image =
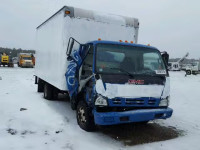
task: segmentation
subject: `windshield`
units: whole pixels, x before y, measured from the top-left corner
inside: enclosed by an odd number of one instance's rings
[[[96,70],[98,73],[117,74],[126,74],[130,75],[145,74],[162,74],[166,75],[166,69],[164,63],[160,54],[156,49],[142,47],[126,46],[122,45],[104,44],[98,44],[97,46],[96,59]]]
[[[192,65],[193,66],[197,66],[199,64],[197,62],[193,62]]]
[[[30,57],[24,57],[21,59],[26,60],[32,60],[32,58]]]

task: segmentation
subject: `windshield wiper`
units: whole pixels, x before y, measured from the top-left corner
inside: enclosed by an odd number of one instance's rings
[[[109,68],[113,70],[118,70],[125,73],[131,77],[135,78],[134,77],[134,75],[127,71],[123,69],[119,68]]]

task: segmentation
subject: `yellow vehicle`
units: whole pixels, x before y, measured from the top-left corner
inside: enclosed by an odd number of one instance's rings
[[[33,68],[34,64],[33,65],[32,55],[27,53],[19,53],[18,56],[18,66],[21,67],[26,67]]]
[[[9,59],[9,57],[6,53],[2,53],[4,54],[0,55],[0,68],[1,66],[1,65],[5,67],[7,65],[9,67],[13,67],[13,64],[11,59]]]

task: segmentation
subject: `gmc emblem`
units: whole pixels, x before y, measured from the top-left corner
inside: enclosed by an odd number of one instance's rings
[[[139,80],[129,79],[128,82],[128,84],[130,84],[143,85],[144,84],[144,80]]]

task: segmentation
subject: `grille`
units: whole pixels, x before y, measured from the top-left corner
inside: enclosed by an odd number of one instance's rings
[[[144,105],[144,102],[146,102],[142,99],[126,99],[125,102],[127,105],[135,105],[133,104],[140,105]]]
[[[156,104],[156,100],[149,100],[148,103],[150,105],[155,105]]]
[[[120,99],[114,99],[112,100],[113,104],[121,104],[122,103]]]
[[[123,105],[124,106],[139,106],[137,107],[142,106],[140,107],[145,106],[153,107],[157,105],[157,101],[156,99],[148,98],[133,99],[129,99],[123,98],[124,99],[116,98],[114,99],[112,99],[111,102],[113,105],[119,106]]]
[[[2,59],[3,62],[8,61],[8,59]]]

